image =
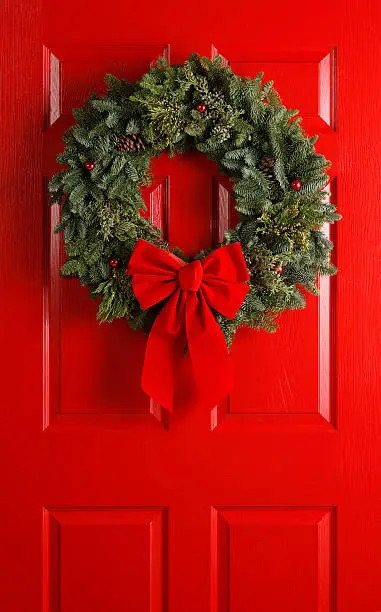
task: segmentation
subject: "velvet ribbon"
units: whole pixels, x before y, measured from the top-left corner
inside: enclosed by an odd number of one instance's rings
[[[220,247],[201,260],[195,260],[189,263],[145,240],[139,239],[130,259],[127,272],[132,278],[133,291],[143,310],[164,302],[153,324],[148,338],[142,375],[142,387],[145,392],[168,410],[173,411],[175,391],[182,383],[179,365],[188,350],[200,399],[214,407],[232,388],[232,376],[227,345],[224,336],[213,311],[220,313],[231,320],[235,316],[247,295],[249,275],[241,247],[239,242]]]

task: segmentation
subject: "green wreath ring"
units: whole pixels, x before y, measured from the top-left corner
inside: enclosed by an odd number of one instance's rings
[[[220,172],[230,177],[239,218],[237,225],[226,232],[224,244],[240,241],[250,275],[250,288],[246,298],[233,321],[218,313],[214,313],[229,345],[237,328],[243,324],[272,331],[276,329],[276,317],[281,311],[305,307],[303,290],[317,294],[316,276],[335,274],[335,268],[330,262],[331,243],[320,229],[327,222],[332,223],[340,217],[322,189],[328,182],[327,170],[329,165],[324,156],[316,153],[314,147],[317,137],[308,138],[301,129],[299,113],[283,106],[270,81],[262,83],[263,73],[253,79],[238,76],[217,57],[211,59],[193,54],[182,64],[169,66],[163,58],[138,81],[133,83],[106,75],[107,93],[104,97],[93,94],[82,108],[72,110],[77,123],[64,134],[65,150],[56,159],[67,167],[52,178],[49,185],[50,202],[62,205],[60,221],[54,231],[63,233],[67,258],[62,268],[62,276],[77,276],[82,285],[87,285],[93,298],[100,298],[98,317],[102,322],[125,317],[132,327],[150,328],[158,312],[158,306],[142,310],[134,294],[130,278],[126,273],[129,260],[139,237],[170,251],[152,221],[141,216],[144,205],[140,189],[151,182],[150,160],[168,149],[172,155],[191,150],[201,151],[217,163]]]

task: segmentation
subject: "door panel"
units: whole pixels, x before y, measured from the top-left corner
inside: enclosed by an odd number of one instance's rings
[[[75,612],[79,610],[149,612],[376,612],[381,609],[379,578],[381,566],[380,496],[381,488],[379,393],[381,347],[379,249],[381,233],[378,203],[381,185],[378,169],[381,103],[376,88],[381,66],[379,44],[380,6],[375,0],[338,0],[317,5],[249,2],[195,5],[111,2],[21,2],[3,2],[3,50],[0,57],[4,83],[0,112],[4,135],[0,160],[2,179],[1,268],[4,298],[1,303],[3,402],[0,453],[2,463],[0,607],[8,612]],[[82,104],[91,91],[104,92],[103,75],[108,72],[131,79],[139,78],[161,54],[172,62],[182,62],[192,50],[212,57],[219,52],[238,74],[253,76],[260,70],[273,80],[286,105],[300,109],[307,134],[319,133],[318,150],[332,160],[330,193],[344,219],[332,233],[339,276],[320,280],[320,298],[307,296],[307,309],[281,315],[277,334],[239,329],[231,351],[236,388],[211,412],[201,405],[191,384],[183,390],[173,415],[141,392],[140,379],[146,339],[121,321],[100,326],[96,321],[96,306],[76,280],[64,280],[58,275],[63,256],[62,237],[51,234],[59,213],[47,207],[46,182],[57,169],[55,156],[62,148],[61,134],[72,124],[71,108]],[[225,229],[237,221],[229,180],[219,175],[215,164],[196,153],[170,159],[166,154],[153,162],[154,183],[142,192],[150,215],[169,241],[190,255],[222,240]]]
[[[127,509],[121,508],[93,509],[84,507],[80,509],[45,509],[43,516],[43,545],[49,556],[43,572],[43,604],[47,610],[72,612],[86,610],[117,612],[122,609],[160,612],[166,609],[166,582],[165,551],[166,515],[164,509]]]
[[[320,132],[336,130],[337,104],[337,53],[336,48],[314,51],[308,48],[284,51],[271,49],[267,50],[262,48],[251,52],[245,58],[235,54],[235,49],[230,49],[224,45],[222,53],[227,55],[230,59],[229,63],[236,74],[253,77],[259,72],[264,72],[266,79],[274,80],[278,90],[281,94],[283,103],[290,108],[297,108],[304,119],[304,124],[307,130],[311,128]],[[249,60],[252,55],[253,59]]]
[[[107,92],[104,82],[104,74],[111,73],[120,78],[125,78],[132,81],[137,79],[140,75],[149,70],[150,66],[161,56],[169,58],[169,45],[151,44],[125,44],[99,45],[91,44],[43,46],[44,58],[45,96],[44,102],[45,106],[46,126],[51,126],[61,118],[65,118],[71,126],[72,120],[72,108],[84,104],[88,97],[90,92],[94,91],[99,94]]]
[[[214,562],[214,588],[212,610],[227,611],[243,610],[249,604],[254,609],[261,609],[265,601],[268,610],[290,610],[297,612],[316,610],[327,612],[334,610],[333,584],[334,546],[334,509],[288,507],[284,508],[261,508],[234,508],[214,509],[212,536],[217,553]]]

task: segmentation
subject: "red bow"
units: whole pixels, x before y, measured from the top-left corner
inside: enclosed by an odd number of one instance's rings
[[[223,333],[215,318],[211,308],[230,319],[235,316],[247,294],[249,287],[246,283],[249,277],[241,247],[238,242],[219,248],[201,260],[195,260],[188,264],[177,256],[139,238],[130,260],[127,273],[132,276],[132,284],[135,295],[144,311],[168,298],[156,318],[148,339],[142,376],[142,389],[167,409],[172,410],[178,364],[188,348],[200,397],[214,405],[231,390],[232,382],[228,351]]]

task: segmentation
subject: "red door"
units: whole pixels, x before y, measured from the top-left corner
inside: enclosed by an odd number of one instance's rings
[[[334,0],[317,3],[274,1],[203,2],[191,4],[139,2],[5,0],[2,5],[1,170],[1,430],[1,534],[0,609],[5,612],[372,612],[381,610],[381,513],[381,421],[380,417],[381,307],[380,256],[381,233],[379,153],[381,104],[380,89],[379,3],[375,0]],[[61,135],[71,123],[71,108],[82,104],[91,89],[100,90],[106,71],[135,80],[157,56],[165,54],[171,62],[182,62],[192,50],[207,55],[221,53],[237,73],[252,76],[261,69],[274,81],[287,106],[300,109],[307,133],[319,133],[318,149],[333,161],[333,198],[344,217],[334,237],[338,277],[322,281],[320,298],[309,298],[306,310],[282,315],[278,334],[240,330],[232,349],[236,391],[210,413],[194,402],[188,389],[172,416],[144,395],[139,384],[146,339],[122,322],[100,326],[95,321],[96,308],[77,281],[58,277],[62,251],[60,239],[51,235],[58,211],[46,207],[46,179],[57,170],[55,156],[62,148]],[[154,165],[155,183],[145,194],[150,213],[171,242],[192,253],[215,242],[233,218],[228,182],[217,175],[215,165],[198,154],[170,160],[163,155]]]

